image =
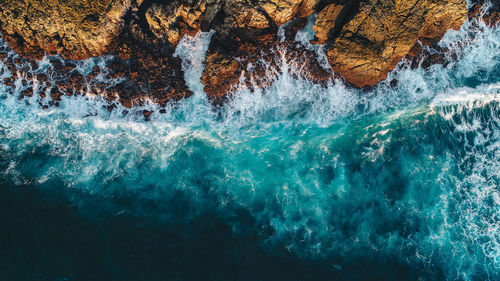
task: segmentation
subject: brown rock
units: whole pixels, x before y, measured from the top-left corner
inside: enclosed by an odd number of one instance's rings
[[[26,96],[31,97],[33,94],[33,88],[30,87],[26,89],[21,92],[20,98],[22,98]]]
[[[325,33],[330,35],[328,39],[331,43],[327,51],[329,61],[335,72],[343,77],[347,81],[359,87],[371,87],[387,77],[387,75],[401,59],[405,57],[420,39],[425,45],[439,40],[448,29],[458,29],[466,19],[467,12],[465,1],[461,0],[411,0],[379,1],[371,0],[360,4],[359,11],[339,29],[339,34],[332,34],[331,30]],[[317,23],[327,22],[336,14],[333,12],[327,13],[319,12]],[[319,34],[323,40],[325,31],[320,30]],[[332,25],[323,25],[327,27]]]
[[[112,40],[118,35],[123,24],[122,18],[124,14],[131,5],[132,0],[120,0],[116,1],[108,0],[72,1],[57,0],[51,1],[21,0],[2,1],[2,6],[0,10],[0,27],[5,38],[16,52],[34,58],[40,58],[46,53],[53,54],[58,53],[68,58],[75,59],[81,59],[99,55],[106,51]]]
[[[268,28],[271,24],[265,12],[258,9],[250,4],[244,0],[233,0],[230,5],[224,5],[224,11],[227,16],[224,20],[224,25],[228,26],[232,29],[239,28]]]
[[[319,0],[303,0],[299,7],[299,8],[297,12],[297,17],[301,18],[302,17],[306,17],[314,13],[315,12],[315,8],[318,4],[321,1]]]
[[[145,16],[150,29],[157,38],[166,38],[172,45],[176,45],[182,37],[186,34],[194,35],[199,31],[202,17],[205,10],[206,4],[204,0],[195,2],[192,6],[186,3],[172,2],[168,4],[162,4],[154,3],[146,12]]]
[[[307,22],[299,19],[286,26],[284,42],[274,34],[266,33],[257,37],[257,41],[246,41],[239,37],[234,43],[239,47],[230,54],[222,49],[220,44],[211,44],[206,59],[206,67],[202,75],[201,81],[205,86],[205,91],[209,97],[216,102],[222,101],[225,96],[235,90],[241,85],[252,91],[258,88],[267,88],[275,82],[281,73],[283,63],[288,63],[295,66],[289,68],[289,72],[293,77],[306,79],[318,83],[324,83],[332,78],[332,74],[320,66],[315,52],[306,48],[293,40],[297,31]]]
[[[240,28],[252,28],[263,29],[275,26],[279,26],[284,24],[296,17],[305,17],[315,12],[314,7],[318,4],[319,0],[257,0],[256,2],[252,2],[244,0],[227,0],[223,8],[224,12],[226,16],[223,25],[230,26],[231,29]]]
[[[36,76],[37,80],[42,82],[47,80],[47,75],[43,74],[37,74]]]
[[[63,95],[62,91],[61,93],[57,87],[55,87],[51,89],[50,94],[51,97],[53,101],[61,101],[61,96]]]
[[[13,85],[13,80],[10,78],[4,78],[3,81],[4,84],[9,87]]]
[[[231,57],[215,52],[216,53],[207,54],[205,63],[206,67],[202,76],[201,81],[205,86],[204,90],[209,96],[216,97],[221,97],[228,93],[232,87],[236,84],[239,78],[240,68],[238,61]]]
[[[315,33],[316,38],[316,42],[320,44],[325,44],[328,40],[328,33],[335,28],[335,22],[344,6],[339,4],[330,4],[320,11],[318,15],[314,27],[313,25],[313,30]]]
[[[500,3],[495,5],[495,4],[489,9],[485,11],[484,10],[484,3],[474,4],[469,10],[468,15],[469,20],[470,19],[477,19],[485,23],[487,26],[492,27],[497,27],[500,23]]]
[[[287,22],[291,20],[298,12],[303,0],[262,0],[257,3],[256,8],[261,7],[265,12],[272,20],[274,24],[278,25],[282,25]]]
[[[162,105],[192,95],[185,83],[180,59],[173,57],[175,47],[183,36],[196,34],[200,30],[215,30],[207,55],[201,81],[205,86],[205,92],[214,100],[219,100],[241,84],[251,89],[269,87],[281,73],[282,57],[287,63],[298,64],[289,70],[291,75],[324,84],[331,79],[333,73],[320,67],[314,52],[293,41],[296,33],[308,21],[303,17],[319,12],[313,29],[316,33],[315,43],[326,44],[328,59],[334,71],[356,86],[369,88],[384,79],[400,60],[406,56],[422,56],[422,46],[433,46],[447,30],[460,28],[466,16],[465,0],[328,0],[182,0],[164,1],[122,0],[56,1],[8,0],[2,2],[0,9],[0,30],[12,48],[25,57],[39,58],[46,54],[61,54],[64,58],[79,59],[105,54],[114,56],[112,62],[103,70],[96,66],[86,78],[75,70],[76,64],[56,57],[49,57],[51,64],[50,84],[44,74],[36,74],[41,88],[50,90],[54,106],[63,94],[83,93],[102,94],[111,101],[118,100],[126,107],[143,104],[145,100],[151,100]],[[35,61],[8,55],[8,48],[0,47],[0,57],[15,76],[10,78],[10,86],[18,75],[30,80],[37,65]],[[123,78],[119,84],[95,81],[95,77],[100,74],[108,78]],[[428,55],[426,63],[442,63],[443,57]],[[284,39],[277,36],[278,27],[286,23]],[[35,67],[21,68],[27,62]],[[497,22],[493,13],[490,22]],[[41,97],[48,94],[40,90]]]

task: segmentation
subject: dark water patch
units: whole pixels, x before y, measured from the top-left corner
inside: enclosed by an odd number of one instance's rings
[[[176,219],[158,222],[150,217],[127,214],[116,214],[116,207],[108,209],[102,207],[105,203],[93,196],[79,194],[56,187],[57,183],[50,183],[51,192],[42,192],[37,188],[26,186],[14,186],[4,181],[0,183],[0,218],[5,228],[0,233],[0,277],[4,280],[333,280],[417,280],[415,269],[400,263],[396,257],[372,256],[354,256],[344,261],[336,261],[346,265],[341,270],[325,260],[303,260],[283,249],[271,251],[263,249],[252,218],[238,217],[239,221],[247,224],[245,228],[246,232],[235,235],[226,220],[220,218],[218,214],[209,212],[198,215],[185,222],[182,214]],[[68,200],[64,193],[72,193],[73,200]],[[121,199],[113,203],[123,206],[125,200]],[[94,215],[82,215],[82,209]],[[152,202],[144,202],[147,206]],[[177,199],[170,202],[182,201]]]

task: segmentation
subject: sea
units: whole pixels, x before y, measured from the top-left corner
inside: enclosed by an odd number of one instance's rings
[[[118,104],[111,112],[104,107],[110,102],[99,96],[83,95],[64,97],[59,106],[45,109],[38,105],[39,96],[18,98],[23,86],[19,79],[16,91],[0,82],[0,280],[389,280],[500,280],[500,28],[492,28],[472,19],[457,31],[449,30],[438,45],[447,49],[447,64],[413,68],[404,59],[387,79],[370,90],[354,89],[336,77],[323,86],[290,74],[290,69],[297,71],[302,65],[284,55],[278,65],[279,76],[269,88],[253,90],[239,84],[223,105],[215,106],[207,98],[200,81],[205,56],[213,31],[183,37],[174,55],[182,59],[186,83],[195,95],[167,105],[166,113],[159,113],[159,106],[147,101],[143,105],[128,109]],[[327,69],[324,47],[308,44],[312,36],[312,20],[295,38],[317,53],[321,64]],[[82,74],[89,73],[94,65],[104,66],[111,57],[100,57],[75,62]],[[51,75],[50,59],[44,58],[32,72]],[[3,79],[12,75],[0,60]],[[147,121],[142,114],[143,110],[154,111]],[[277,57],[287,48],[276,48]]]

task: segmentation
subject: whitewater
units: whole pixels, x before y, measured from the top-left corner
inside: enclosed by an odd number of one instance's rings
[[[206,99],[200,79],[211,32],[183,37],[174,54],[182,59],[187,84],[194,93],[192,97],[168,105],[163,115],[153,103],[130,109],[118,105],[111,113],[104,106],[109,102],[98,96],[64,97],[59,106],[45,109],[38,105],[38,95],[20,99],[0,83],[0,184],[18,188],[33,187],[49,198],[60,197],[83,217],[90,218],[101,212],[117,216],[145,217],[154,225],[196,225],[202,217],[223,223],[230,231],[229,235],[279,257],[292,256],[308,265],[316,263],[347,280],[404,280],[500,280],[500,28],[490,28],[478,23],[483,31],[479,33],[473,23],[468,22],[458,31],[448,31],[440,45],[459,57],[445,66],[411,69],[404,60],[387,80],[368,92],[351,88],[336,78],[325,87],[290,75],[288,69],[302,67],[291,61],[282,60],[280,78],[269,88],[252,92],[241,85],[223,106],[214,106]],[[106,56],[77,62],[79,71],[86,74],[95,65],[105,66]],[[310,24],[295,38],[318,52],[320,59],[325,59],[322,48],[308,44],[312,33]],[[45,58],[37,72],[49,69],[49,61]],[[149,121],[144,120],[142,113],[145,109],[153,111]],[[268,280],[255,272],[248,280]],[[0,61],[3,74],[0,79],[11,75]],[[375,267],[390,261],[392,268]]]

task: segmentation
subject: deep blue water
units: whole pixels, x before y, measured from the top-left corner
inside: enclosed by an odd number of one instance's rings
[[[123,116],[121,108],[108,113],[99,97],[73,97],[64,99],[59,108],[44,110],[37,105],[38,96],[21,100],[0,85],[0,280],[500,280],[500,30],[486,28],[480,34],[467,22],[461,30],[448,32],[441,44],[450,48],[459,58],[446,66],[436,65],[427,70],[403,68],[390,74],[389,80],[398,79],[395,88],[385,82],[368,92],[348,88],[340,81],[334,81],[326,88],[289,76],[288,69],[301,67],[292,61],[282,61],[282,76],[269,90],[252,92],[243,87],[222,107],[214,109],[206,99],[199,81],[210,33],[184,38],[176,53],[183,59],[187,82],[196,95],[169,107],[166,114],[155,113],[145,122],[140,107]],[[82,72],[104,62],[106,57],[79,62]],[[41,61],[39,71],[50,73],[49,61]],[[296,39],[305,41],[310,34],[304,30]]]

